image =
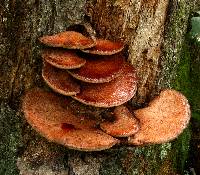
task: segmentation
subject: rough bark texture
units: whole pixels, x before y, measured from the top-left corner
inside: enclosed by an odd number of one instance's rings
[[[103,0],[93,1],[76,0],[68,1],[56,0],[52,1],[30,0],[26,1],[2,0],[0,6],[1,21],[0,27],[0,98],[2,101],[0,115],[0,134],[3,138],[0,142],[0,155],[4,155],[0,158],[0,174],[27,174],[86,175],[135,175],[143,174],[147,175],[158,174],[175,174],[176,171],[182,172],[187,155],[190,136],[190,131],[186,130],[177,140],[171,143],[141,147],[121,147],[95,153],[86,153],[70,150],[59,146],[55,144],[48,143],[45,139],[38,136],[24,120],[22,112],[20,110],[20,100],[22,95],[25,90],[33,86],[43,86],[43,82],[41,79],[41,61],[40,52],[41,46],[36,39],[44,34],[52,34],[64,30],[72,24],[78,24],[84,21],[84,14],[86,14],[96,32],[99,37],[117,40],[121,39],[128,45],[123,54],[127,55],[128,59],[137,69],[140,80],[137,95],[133,100],[133,105],[146,102],[151,98],[163,87],[176,87],[178,67],[181,56],[181,52],[188,21],[189,14],[195,2],[191,2],[187,0],[180,1],[176,0],[169,1],[165,0],[135,0],[131,1],[119,0],[115,1]],[[185,74],[184,70],[181,74]]]

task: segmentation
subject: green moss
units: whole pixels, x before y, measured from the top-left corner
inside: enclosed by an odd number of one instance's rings
[[[174,84],[174,88],[182,92],[188,99],[191,106],[192,112],[192,116],[199,120],[200,120],[200,71],[200,57],[199,46],[198,46],[187,38],[184,44],[183,45],[182,49],[180,62],[178,68],[178,74],[176,80]]]
[[[199,46],[193,46],[191,47],[192,53],[192,58],[191,70],[190,74],[192,87],[190,93],[190,101],[193,112],[193,116],[200,120],[200,88],[200,50],[199,52],[200,48]]]
[[[15,111],[14,111],[7,105],[3,103],[0,106],[0,137],[1,135],[0,144],[0,174],[3,175],[17,175],[18,173],[18,171],[16,166],[16,162],[18,150],[18,148],[21,144],[22,146],[21,139],[21,129],[20,123],[19,116],[16,115]]]
[[[173,6],[173,3],[171,4],[170,11],[171,12],[169,18],[167,18],[168,22],[168,24],[166,27],[165,40],[163,44],[163,50],[164,56],[163,54],[162,70],[162,74],[163,80],[161,80],[161,86],[164,87],[177,87],[174,89],[180,89],[181,84],[180,86],[179,80],[177,81],[178,76],[177,75],[177,68],[179,68],[179,62],[182,61],[187,63],[186,59],[182,60],[181,57],[183,45],[185,41],[185,37],[184,36],[187,31],[188,21],[189,16],[191,8],[191,2],[188,0],[178,1],[178,8],[175,6]],[[188,70],[184,71],[186,77],[188,76],[187,71]],[[182,67],[182,68],[187,69],[187,65],[186,67]],[[187,51],[185,54],[187,55]],[[187,84],[184,85],[187,86]]]
[[[191,106],[192,113],[192,117],[196,118],[196,119],[200,120],[200,88],[200,64],[199,60],[200,60],[198,50],[197,46],[194,46],[194,43],[188,39],[187,35],[184,42],[181,46],[180,60],[178,65],[177,68],[177,76],[175,80],[172,85],[173,88],[177,90],[182,92],[187,98]],[[177,148],[176,149],[175,155],[173,155],[174,161],[174,167],[182,173],[183,173],[184,169],[184,166],[188,158],[189,146],[189,142],[191,139],[191,130],[189,126],[173,145],[173,148]]]
[[[182,93],[188,97],[190,97],[191,84],[190,71],[190,62],[191,58],[189,48],[186,42],[186,40],[183,44],[181,52],[181,56],[180,61],[178,67],[177,76],[176,80],[173,85],[173,88],[177,90],[182,92]]]
[[[191,90],[193,86],[191,79],[191,74],[190,76],[191,68],[191,61],[192,57],[191,56],[190,47],[188,43],[187,38],[182,45],[182,47],[180,55],[180,59],[179,63],[177,67],[177,76],[175,81],[173,82],[172,87],[177,90],[182,92],[187,98],[187,100],[188,98],[190,105],[193,98],[192,96],[193,92]],[[172,156],[173,164],[174,168],[180,172],[183,173],[186,162],[188,158],[189,149],[189,145],[191,137],[191,132],[190,128],[187,128],[179,137],[173,144],[173,147],[175,151]]]
[[[171,155],[173,162],[173,168],[177,170],[183,174],[184,170],[185,170],[185,166],[188,159],[190,144],[191,136],[191,132],[190,127],[186,129],[185,130],[179,137],[174,143],[173,141],[173,147],[172,145],[173,150],[174,150],[172,155]]]
[[[119,175],[139,175],[143,174],[147,175],[158,174],[162,166],[162,169],[165,163],[165,162],[170,160],[169,154],[172,150],[172,148],[171,143],[166,143],[164,144],[150,145],[146,146],[136,147],[121,147],[118,149],[111,149],[107,151],[105,151],[109,153],[107,158],[102,164],[102,166],[100,172],[101,175],[108,175],[112,174]],[[172,172],[172,171],[171,167],[168,167],[170,172]]]

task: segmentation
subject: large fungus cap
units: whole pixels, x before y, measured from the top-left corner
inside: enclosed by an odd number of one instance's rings
[[[92,48],[84,50],[82,51],[84,52],[93,54],[104,55],[111,55],[115,54],[119,52],[124,48],[124,44],[121,42],[113,42],[108,40],[98,39],[96,41],[96,45]]]
[[[138,132],[139,128],[139,124],[137,119],[135,118],[134,117],[130,112],[125,106],[117,106],[116,108],[115,106],[114,113],[115,119],[113,122],[109,121],[103,122],[100,124],[101,129],[105,131],[106,133],[115,137],[127,137],[132,135]]]
[[[47,49],[43,50],[42,54],[42,58],[50,64],[58,68],[63,69],[72,69],[79,68],[85,64],[86,62],[86,60],[78,56],[76,53],[69,50],[59,49],[55,49],[56,48],[52,49]]]
[[[81,88],[81,92],[78,94],[72,97],[77,100],[85,104],[86,104],[98,107],[105,107],[105,108],[109,107],[118,106],[126,102],[132,98],[135,95],[137,82],[136,81],[136,75],[135,70],[132,66],[127,63],[125,63],[124,67],[123,67],[121,75],[116,78],[113,80],[107,83],[96,84],[86,83],[82,83]]]
[[[95,44],[94,40],[91,39],[86,37],[80,33],[73,31],[66,31],[50,36],[44,36],[39,38],[40,42],[48,46],[55,47],[60,47],[72,49],[85,49],[93,47]]]
[[[25,97],[24,97],[22,106],[24,111],[25,117],[30,125],[42,135],[51,141],[61,144],[70,148],[79,150],[88,151],[96,151],[110,148],[118,142],[118,140],[95,128],[96,126],[96,122],[84,116],[75,116],[73,112],[68,105],[70,101],[65,98],[54,95],[56,94],[51,93],[38,89],[32,89],[26,93]]]
[[[171,140],[177,137],[186,127],[189,122],[190,118],[190,108],[187,99],[180,93],[174,90],[169,90],[169,89],[161,92],[159,96],[155,98],[152,102],[150,102],[148,107],[141,109],[135,111],[135,116],[139,119],[141,128],[140,129],[135,135],[129,138],[129,143],[131,144],[138,145],[150,143],[163,143]]]
[[[86,64],[80,68],[79,69],[69,70],[69,73],[75,78],[85,82],[94,83],[100,83],[109,82],[120,74],[124,64],[125,60],[123,56],[119,55],[112,55],[114,56],[110,56],[98,57],[98,56],[87,59]]]
[[[70,76],[66,70],[59,69],[52,66],[48,63],[44,61],[43,69],[42,72],[42,76],[45,82],[55,91],[61,94],[69,96],[74,95],[80,92],[80,86],[74,78]]]

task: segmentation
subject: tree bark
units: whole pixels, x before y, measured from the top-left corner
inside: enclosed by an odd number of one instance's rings
[[[87,20],[89,21],[99,37],[115,40],[123,40],[127,46],[123,53],[128,57],[128,61],[136,67],[139,79],[138,90],[136,96],[131,100],[134,107],[146,103],[151,99],[164,87],[176,87],[178,81],[179,65],[184,38],[187,28],[189,15],[195,3],[188,0],[179,1],[175,0],[170,1],[166,0],[135,0],[131,1],[119,0],[115,1],[107,0],[91,0],[87,1],[81,0],[62,1],[62,0],[47,1],[35,0],[20,1],[8,0],[2,0],[0,6],[1,21],[0,26],[0,97],[1,101],[0,122],[0,133],[2,136],[0,143],[0,152],[2,156],[0,159],[0,174],[27,174],[92,175],[139,175],[166,174],[170,175],[183,172],[188,150],[190,138],[190,130],[188,129],[177,139],[173,142],[157,145],[153,145],[141,147],[115,147],[106,151],[87,153],[71,150],[55,144],[50,143],[36,133],[25,121],[20,107],[21,99],[25,90],[35,86],[44,86],[41,76],[41,66],[42,60],[40,56],[41,46],[37,39],[41,36],[55,33],[66,30],[70,25],[79,24]]]

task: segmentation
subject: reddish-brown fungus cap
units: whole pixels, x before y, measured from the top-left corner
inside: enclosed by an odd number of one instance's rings
[[[100,124],[101,129],[105,131],[108,134],[117,137],[127,137],[132,135],[139,131],[139,125],[138,121],[130,112],[125,106],[117,106],[116,108],[115,106],[114,112],[115,120],[112,122],[109,121],[103,122]]]
[[[66,70],[59,69],[52,66],[48,63],[44,61],[43,69],[42,72],[42,76],[45,82],[55,91],[61,94],[69,96],[74,95],[80,92],[80,86],[74,78],[70,76]]]
[[[47,49],[43,50],[42,54],[42,58],[50,64],[58,68],[65,69],[72,69],[79,68],[85,64],[86,62],[86,60],[78,56],[76,53],[69,50],[59,49],[55,49],[56,48],[52,49]]]
[[[73,31],[66,31],[50,36],[44,36],[39,38],[40,42],[41,42],[46,45],[53,47],[60,47],[72,49],[85,49],[93,47],[95,44],[95,42],[91,39],[86,37],[80,33]]]
[[[111,55],[115,54],[119,52],[124,48],[124,44],[121,42],[113,42],[108,40],[98,39],[96,41],[96,45],[92,48],[84,50],[83,51],[87,53],[102,55]]]
[[[98,107],[109,107],[118,106],[126,102],[132,98],[135,94],[136,90],[136,84],[137,86],[136,79],[135,70],[132,66],[127,63],[123,67],[121,75],[116,78],[113,80],[107,83],[95,84],[87,83],[83,83],[81,86],[81,92],[78,94],[72,97],[77,100],[85,104],[86,104]]]
[[[82,117],[78,117],[74,115],[70,107],[68,106],[69,102],[66,98],[56,96],[55,94],[51,93],[38,89],[34,89],[27,92],[23,100],[23,105],[22,103],[24,113],[27,120],[29,124],[33,126],[38,132],[49,140],[61,144],[70,148],[79,150],[88,151],[96,151],[110,148],[118,142],[118,140],[95,128],[96,126],[96,122],[83,116]]]
[[[114,55],[110,56],[100,56],[102,57],[96,56],[97,57],[87,59],[87,60],[85,65],[78,69],[73,70],[69,70],[69,73],[74,77],[85,82],[94,83],[100,83],[109,82],[120,74],[124,64],[125,60],[123,56],[119,55]]]
[[[129,138],[129,143],[132,144],[139,145],[147,143],[163,143],[171,140],[177,137],[186,127],[189,122],[190,116],[190,108],[187,99],[180,93],[174,90],[165,90],[160,93],[160,95],[151,102],[148,107],[141,109],[135,111],[135,116],[139,119],[141,128],[140,129],[135,135]]]

